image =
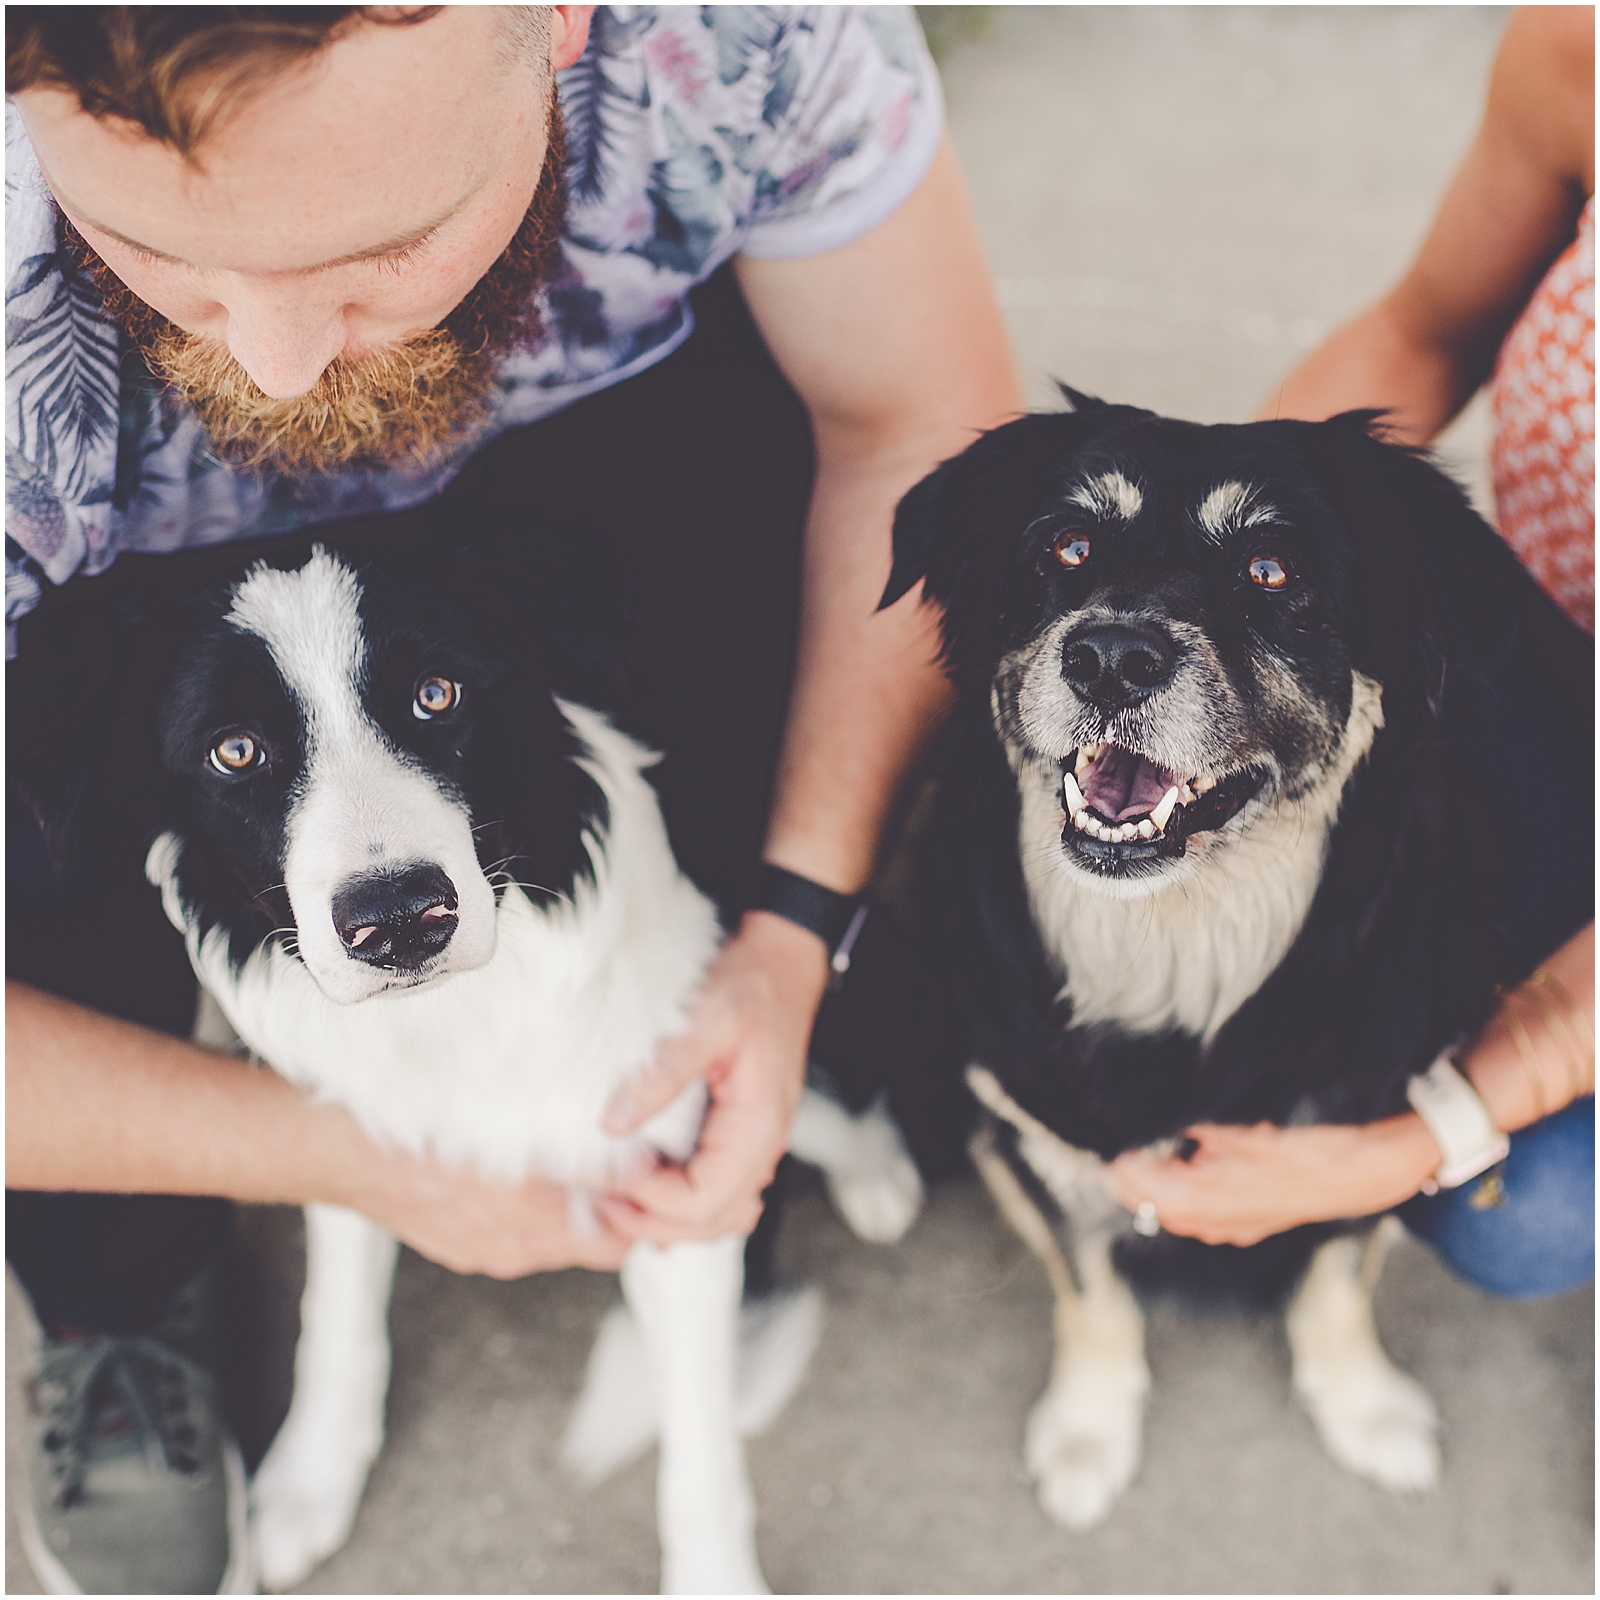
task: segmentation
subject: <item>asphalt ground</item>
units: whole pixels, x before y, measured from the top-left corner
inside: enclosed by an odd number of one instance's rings
[[[790,1280],[818,1282],[828,1299],[823,1336],[810,1376],[775,1429],[751,1447],[763,1560],[774,1589],[794,1592],[1581,1593],[1594,1591],[1593,1289],[1537,1305],[1500,1302],[1454,1279],[1418,1244],[1398,1248],[1378,1289],[1377,1320],[1390,1353],[1434,1395],[1443,1420],[1444,1477],[1433,1493],[1404,1501],[1349,1476],[1328,1459],[1289,1392],[1287,1350],[1278,1320],[1149,1307],[1150,1404],[1144,1468],[1107,1523],[1083,1536],[1057,1529],[1037,1507],[1020,1462],[1021,1427],[1049,1369],[1049,1294],[1042,1275],[970,1180],[941,1187],[905,1241],[888,1249],[855,1241],[813,1190],[786,1216],[779,1259]],[[1051,380],[1202,421],[1248,417],[1302,352],[1391,281],[1409,258],[1474,124],[1504,12],[1497,8],[1013,8],[942,8],[936,17],[950,117],[1018,355],[1037,404],[1052,404]],[[652,1455],[588,1494],[562,1479],[553,1452],[614,1281],[575,1271],[506,1284],[454,1276],[407,1253],[397,1276],[388,1439],[348,1546],[311,1577],[304,1592],[646,1592],[656,1583]],[[232,1373],[242,1435],[259,1452],[286,1402],[300,1264],[297,1216],[256,1207],[239,1216]],[[1482,403],[1450,432],[1445,454],[1484,499]],[[26,1365],[31,1322],[13,1285],[7,1300],[8,1396]],[[37,1593],[7,1515],[7,1590]]]

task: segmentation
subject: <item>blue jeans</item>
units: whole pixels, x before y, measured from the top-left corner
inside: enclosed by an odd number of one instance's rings
[[[1498,930],[1522,971],[1528,971],[1593,918],[1594,836],[1592,705],[1584,695],[1552,696],[1534,656],[1514,643],[1495,667],[1492,682],[1458,674],[1448,698],[1454,736],[1470,751],[1493,747],[1505,728],[1514,726],[1551,761],[1541,776],[1541,829],[1508,831],[1510,894]],[[1485,1207],[1482,1179],[1404,1204],[1398,1214],[1459,1276],[1493,1293],[1521,1300],[1552,1296],[1588,1283],[1594,1276],[1595,1168],[1594,1100],[1592,1095],[1513,1135],[1510,1153],[1499,1174],[1505,1203]],[[1546,848],[1547,836],[1573,841],[1571,849],[1559,852]]]
[[[1592,1095],[1513,1135],[1510,1153],[1500,1173],[1505,1203],[1481,1208],[1482,1180],[1471,1180],[1458,1188],[1412,1199],[1398,1211],[1409,1230],[1429,1244],[1458,1275],[1497,1295],[1524,1300],[1552,1296],[1585,1284],[1594,1277],[1595,1203],[1595,1103]]]

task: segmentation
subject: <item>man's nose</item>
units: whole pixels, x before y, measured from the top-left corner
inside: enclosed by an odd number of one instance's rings
[[[236,286],[226,296],[228,350],[266,396],[288,400],[305,394],[346,346],[348,334],[342,306],[309,303],[283,288],[263,289],[252,286]]]

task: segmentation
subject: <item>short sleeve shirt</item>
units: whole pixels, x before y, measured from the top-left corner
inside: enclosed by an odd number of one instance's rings
[[[36,604],[43,583],[104,570],[121,551],[159,552],[290,530],[311,522],[411,506],[436,494],[475,451],[509,428],[535,421],[663,359],[693,330],[687,292],[735,253],[766,259],[820,255],[865,234],[900,207],[928,170],[943,130],[939,82],[910,7],[597,7],[584,55],[557,79],[566,124],[568,205],[560,270],[543,292],[546,336],[536,349],[511,355],[500,366],[487,422],[448,457],[425,468],[360,468],[298,481],[232,469],[215,457],[199,421],[124,348],[94,289],[58,247],[54,207],[19,116],[6,105],[7,619],[10,624]]]

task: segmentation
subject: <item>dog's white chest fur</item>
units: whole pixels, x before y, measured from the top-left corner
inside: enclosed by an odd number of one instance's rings
[[[149,874],[163,889],[169,916],[185,932],[196,969],[244,1043],[283,1076],[345,1106],[379,1139],[508,1178],[536,1171],[561,1182],[599,1185],[644,1144],[684,1157],[694,1146],[703,1105],[701,1093],[686,1095],[632,1139],[616,1140],[600,1132],[601,1114],[615,1089],[650,1062],[661,1040],[679,1030],[720,938],[714,908],[677,870],[653,790],[641,775],[650,755],[590,710],[562,707],[590,750],[584,764],[606,795],[611,817],[603,839],[587,838],[595,881],[577,885],[571,900],[538,910],[515,886],[502,892],[495,953],[485,965],[427,985],[341,1006],[326,998],[302,962],[274,942],[233,971],[220,929],[200,941],[177,899],[171,872],[182,844],[169,834],[152,847]]]
[[[1280,800],[1258,815],[1241,814],[1229,840],[1179,880],[1146,897],[1107,893],[1061,865],[1062,812],[1058,789],[1030,769],[1020,773],[1019,849],[1033,917],[1049,952],[1066,976],[1062,992],[1078,1025],[1108,1023],[1136,1033],[1180,1029],[1208,1041],[1278,967],[1305,921],[1322,875],[1328,840],[1348,780],[1382,726],[1381,689],[1356,673],[1350,715],[1338,749],[1314,784],[1296,800]]]

